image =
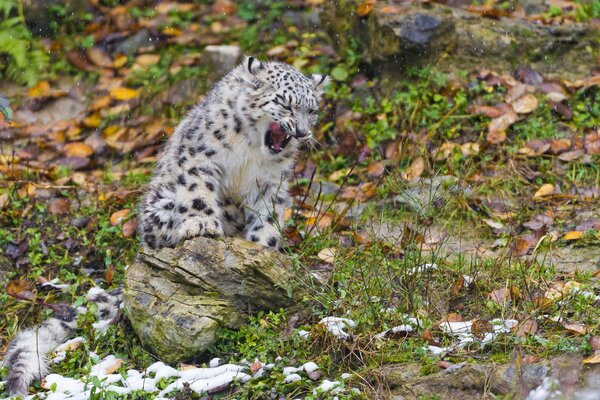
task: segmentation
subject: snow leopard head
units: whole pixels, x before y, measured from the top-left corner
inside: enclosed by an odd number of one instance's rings
[[[292,138],[302,141],[311,140],[313,127],[317,122],[319,102],[324,89],[329,80],[328,76],[315,74],[306,76],[290,65],[278,62],[262,62],[253,57],[248,57],[243,61],[244,81],[251,87],[251,95],[257,107],[264,112],[265,116],[269,119],[268,127],[265,133],[264,144],[272,154],[277,154],[284,150]]]

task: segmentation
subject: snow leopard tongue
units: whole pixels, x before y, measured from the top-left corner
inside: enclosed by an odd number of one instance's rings
[[[268,129],[266,137],[266,144],[273,152],[278,153],[282,151],[285,147],[291,138],[289,135],[284,132],[279,124],[275,122],[271,122]]]

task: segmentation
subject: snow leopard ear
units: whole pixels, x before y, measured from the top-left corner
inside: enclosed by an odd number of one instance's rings
[[[255,75],[256,75],[258,71],[264,68],[264,64],[259,60],[252,56],[250,56],[245,58],[243,63],[250,74]]]
[[[320,74],[312,74],[310,77],[313,83],[313,87],[321,94],[323,90],[330,80],[329,76]]]

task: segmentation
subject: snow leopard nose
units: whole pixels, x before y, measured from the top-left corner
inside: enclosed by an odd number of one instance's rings
[[[310,131],[304,131],[296,127],[296,136],[298,139],[306,137],[310,135]]]

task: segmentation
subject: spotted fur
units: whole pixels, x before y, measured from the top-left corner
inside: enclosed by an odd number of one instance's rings
[[[33,380],[40,380],[45,377],[48,372],[48,356],[56,347],[72,336],[77,326],[77,314],[85,312],[85,308],[75,308],[65,304],[53,305],[54,312],[53,316],[46,320],[38,327],[25,330],[16,335],[8,347],[2,365],[9,368],[8,378],[6,383],[8,392],[11,396],[28,394],[30,386]],[[109,292],[93,287],[88,293],[87,298],[88,302],[96,303],[98,319],[112,321],[118,316],[120,305],[122,301],[122,289],[116,289]]]
[[[183,239],[198,236],[244,235],[245,239],[274,248],[279,247],[284,205],[287,199],[287,178],[291,172],[300,142],[311,139],[313,127],[317,120],[319,100],[328,78],[322,75],[305,76],[291,66],[277,62],[262,62],[250,57],[221,80],[183,120],[167,143],[140,207],[139,232],[143,244],[148,247],[173,246]]]

